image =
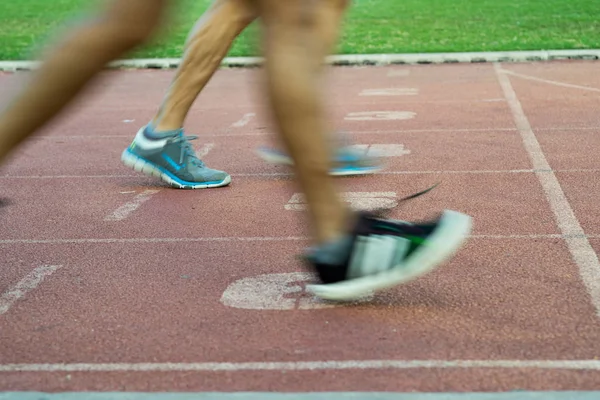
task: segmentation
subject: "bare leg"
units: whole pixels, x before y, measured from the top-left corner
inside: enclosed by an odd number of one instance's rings
[[[165,98],[153,121],[159,131],[168,131],[182,128],[186,117],[195,100],[218,68],[229,50],[234,39],[256,18],[256,14],[245,0],[215,0],[208,11],[199,19],[191,33],[186,45],[186,49],[180,66]]]
[[[333,39],[328,43],[322,41],[321,35],[326,31],[331,38],[339,20],[339,0],[256,0],[265,27],[266,51],[267,87],[275,119],[283,142],[294,161],[294,169],[302,190],[306,196],[317,243],[332,241],[340,237],[349,227],[349,211],[338,196],[333,180],[329,175],[332,152],[326,133],[326,125],[322,100],[320,76],[324,58],[330,50]]]
[[[0,116],[0,164],[9,153],[24,140],[55,117],[98,75],[108,62],[113,61],[147,40],[155,31],[165,13],[169,0],[112,0],[104,12],[71,32],[56,49],[49,54],[41,68],[36,72],[27,87]]]

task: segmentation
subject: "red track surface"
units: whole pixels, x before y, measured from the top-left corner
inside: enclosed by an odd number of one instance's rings
[[[335,125],[361,144],[404,144],[411,154],[388,159],[387,173],[371,177],[338,179],[342,190],[352,192],[396,192],[399,198],[442,181],[438,189],[391,212],[394,217],[413,220],[427,217],[447,207],[474,216],[474,236],[452,261],[431,275],[381,294],[367,304],[323,309],[265,310],[231,308],[220,302],[225,289],[236,280],[265,274],[303,271],[295,256],[303,249],[308,231],[302,213],[283,209],[296,189],[287,168],[265,164],[253,154],[257,146],[271,143],[273,131],[258,91],[261,78],[257,70],[221,70],[196,103],[187,123],[188,133],[201,136],[193,145],[215,144],[204,159],[210,167],[225,169],[233,175],[231,187],[196,191],[174,190],[122,166],[119,157],[139,127],[152,116],[174,72],[170,71],[107,72],[108,80],[26,146],[2,170],[0,197],[8,197],[14,203],[0,214],[0,294],[7,291],[39,265],[63,265],[0,315],[0,367],[5,364],[254,362],[396,360],[591,360],[600,356],[600,319],[532,164],[492,64],[360,68],[332,69],[330,107]],[[528,389],[535,390],[600,389],[600,371],[557,369],[443,368],[294,371],[168,372],[0,372],[0,391],[153,390],[230,391],[234,390],[317,391],[338,390],[462,391]],[[600,214],[598,210],[600,131],[597,62],[556,62],[541,64],[503,64],[504,69],[541,80],[509,75],[510,81],[546,157],[593,249],[600,252]],[[389,121],[350,121],[346,114],[369,111],[415,111],[414,119]],[[160,190],[121,221],[108,221],[104,218],[148,188]],[[358,96],[364,89],[417,88],[416,96]],[[231,126],[249,112],[258,115],[242,128]],[[394,69],[409,70],[408,76],[387,76]],[[8,86],[10,75],[0,75],[0,89]]]

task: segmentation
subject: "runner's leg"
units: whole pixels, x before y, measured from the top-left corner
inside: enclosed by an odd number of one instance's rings
[[[355,215],[344,206],[327,172],[330,165],[331,150],[326,139],[320,76],[325,47],[319,40],[319,24],[333,24],[331,8],[337,0],[256,0],[265,26],[267,85],[271,106],[279,132],[294,162],[294,168],[299,184],[307,199],[316,244],[306,257],[307,262],[320,278],[321,283],[307,286],[309,290],[321,297],[333,300],[349,300],[358,298],[377,290],[385,289],[414,279],[432,270],[453,254],[464,241],[471,228],[470,216],[447,210],[438,219],[421,224],[413,224],[381,219],[363,213]]]
[[[126,166],[150,176],[157,177],[175,188],[193,189],[210,188],[225,186],[231,182],[231,176],[226,172],[210,168],[198,157],[190,141],[199,137],[185,135],[183,127],[186,118],[195,100],[217,70],[235,38],[255,19],[256,15],[246,0],[215,0],[210,7],[197,22],[186,43],[182,62],[160,107],[152,122],[139,130],[130,146],[122,152],[121,160]]]
[[[167,93],[153,121],[157,131],[165,131],[179,129],[183,127],[185,119],[194,102],[219,67],[230,48],[235,38],[251,23],[255,20],[256,16],[246,0],[215,0],[211,6],[197,22],[188,39],[182,61]]]
[[[307,200],[316,242],[321,243],[336,240],[349,228],[350,216],[345,203],[341,201],[329,172],[331,167],[332,151],[326,132],[321,77],[324,58],[330,50],[331,42],[322,42],[322,33],[335,28],[331,25],[338,23],[339,14],[336,0],[315,1],[311,0],[256,0],[264,25],[267,80],[267,89],[272,110],[282,141],[294,161],[294,169],[301,189]]]
[[[112,0],[103,11],[70,32],[59,45],[49,51],[40,69],[32,74],[32,79],[24,89],[0,116],[0,162],[1,164],[12,150],[59,114],[77,95],[81,93],[108,63],[120,57],[148,40],[159,26],[167,7],[173,1],[165,0]]]

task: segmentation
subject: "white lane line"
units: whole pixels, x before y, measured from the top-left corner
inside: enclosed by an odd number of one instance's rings
[[[0,245],[31,244],[49,244],[53,245],[72,244],[84,244],[89,243],[93,244],[132,243],[177,243],[200,242],[266,242],[289,241],[308,241],[311,237],[297,236],[290,236],[288,237],[194,237],[140,238],[69,238],[43,239],[4,239],[0,240]],[[579,238],[581,235],[574,235],[570,236],[559,234],[523,234],[503,235],[481,234],[468,236],[472,239],[510,240],[515,239],[554,239],[558,238],[563,239],[571,237]],[[590,234],[583,237],[596,239],[600,238],[600,234]]]
[[[118,174],[112,175],[8,175],[0,176],[0,179],[110,179],[117,178],[115,179],[127,178],[140,177],[140,175],[136,175],[132,174],[128,175]]]
[[[346,135],[399,135],[413,133],[475,133],[498,132],[517,132],[515,128],[500,127],[498,128],[472,128],[426,129],[398,129],[384,130],[380,129],[372,130],[343,130]],[[254,131],[234,133],[231,132],[225,133],[208,134],[204,136],[225,137],[267,136],[272,136],[276,132],[263,130],[261,131]],[[543,128],[546,130],[563,130],[567,131],[572,130],[600,130],[597,126],[595,127],[575,127],[553,128]]]
[[[322,392],[304,392],[300,393],[278,392],[263,392],[257,391],[236,393],[220,392],[153,393],[143,392],[93,392],[89,391],[79,392],[43,393],[43,398],[39,393],[27,391],[14,391],[3,394],[2,400],[76,400],[84,399],[91,400],[355,400],[359,399],[366,400],[541,400],[597,400],[600,396],[600,391],[522,391],[491,393],[470,392],[452,393],[443,392],[429,393],[407,392],[398,393],[392,392]]]
[[[354,130],[344,131],[348,134],[363,135],[392,134],[421,133],[467,133],[471,132],[475,133],[482,132],[515,132],[518,130],[514,128],[498,127],[500,128],[460,128],[438,129],[417,129],[369,130]],[[106,139],[113,140],[119,138],[130,138],[130,135],[88,135],[84,136],[80,135],[65,136],[43,135],[38,136],[34,136],[29,140],[89,140]],[[203,134],[203,137],[235,137],[258,136],[269,136],[275,134],[274,132],[262,130],[263,131],[211,133]],[[600,132],[600,126],[594,126],[585,127],[577,126],[560,126],[558,127],[549,127],[537,128],[538,131],[587,131],[591,130]],[[502,101],[507,101],[503,98]]]
[[[599,173],[600,169],[568,169],[546,170],[522,169],[514,170],[424,170],[386,171],[380,171],[377,175],[409,175],[454,174],[458,175],[463,174],[519,174],[536,173],[540,174],[551,173]],[[12,175],[8,175],[0,176],[0,179],[9,179],[30,180],[43,179],[47,180],[54,179],[111,179],[134,178],[145,178],[138,175],[122,175],[116,174],[114,175],[50,175],[46,176]],[[231,173],[232,177],[246,178],[265,177],[292,177],[294,173],[278,172],[271,173]]]
[[[588,86],[584,86],[566,83],[557,81],[549,80],[533,76],[518,73],[508,70],[501,68],[500,72],[524,79],[529,80],[536,81],[552,85],[570,88],[583,90],[596,92],[600,92],[600,89],[598,88]]]
[[[155,194],[159,192],[159,190],[153,190],[149,189],[135,196],[132,201],[126,203],[117,209],[112,213],[104,218],[105,221],[121,221],[125,219],[132,213],[140,207],[143,203],[147,201]]]
[[[294,237],[210,237],[158,238],[87,238],[83,239],[79,238],[47,239],[8,239],[0,240],[0,245],[7,244],[80,244],[89,243],[100,244],[123,243],[175,243],[179,242],[183,243],[192,242],[248,242],[295,241],[309,240],[309,237]]]
[[[541,173],[535,172],[543,188],[547,199],[554,214],[556,222],[565,239],[574,261],[578,267],[582,281],[586,287],[598,316],[600,316],[600,265],[597,255],[590,244],[563,191],[556,176],[553,172]],[[494,63],[494,67],[500,84],[512,112],[515,123],[522,137],[523,143],[535,170],[552,170],[531,127],[508,77],[503,71],[498,63]]]
[[[14,303],[25,296],[29,292],[33,290],[40,285],[44,278],[52,274],[58,269],[62,267],[61,265],[41,265],[36,268],[15,285],[2,294],[0,298],[0,315],[6,313]]]
[[[520,169],[516,170],[417,170],[413,171],[409,170],[401,171],[382,171],[377,174],[381,175],[441,174],[500,174],[507,173],[511,174],[518,173],[532,173],[537,171],[531,169]],[[31,175],[8,175],[0,176],[0,179],[22,179],[26,180],[45,179],[110,179],[133,178],[145,178],[135,174],[127,175],[122,175],[117,174],[113,175],[47,175],[43,176]],[[282,177],[293,176],[293,173],[277,172],[271,173],[232,173],[231,176],[238,177]],[[555,170],[555,172],[571,172],[594,173],[600,172],[600,169],[575,169],[571,170],[567,169],[565,170]],[[538,171],[545,174],[552,171]]]
[[[256,114],[254,113],[247,113],[238,121],[233,124],[232,123],[232,127],[238,128],[246,126],[252,119],[252,118],[256,116]]]
[[[593,360],[588,360],[363,360],[329,361],[279,362],[208,362],[186,363],[77,363],[33,364],[0,364],[0,372],[113,372],[117,371],[128,372],[162,372],[199,371],[213,372],[224,371],[232,372],[239,371],[266,371],[347,370],[386,369],[471,369],[475,368],[498,369],[549,369],[572,370],[595,371],[600,370],[600,360]]]

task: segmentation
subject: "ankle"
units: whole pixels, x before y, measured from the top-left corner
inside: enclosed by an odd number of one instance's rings
[[[144,137],[150,140],[161,140],[167,137],[175,136],[181,132],[181,129],[159,129],[158,127],[154,126],[150,123],[144,128],[143,133]]]
[[[316,240],[316,244],[320,246],[321,245],[338,241],[353,231],[358,221],[358,214],[347,208],[344,208],[342,212],[338,214],[338,218],[334,220],[329,220],[328,225],[322,225],[321,229],[317,231]]]

